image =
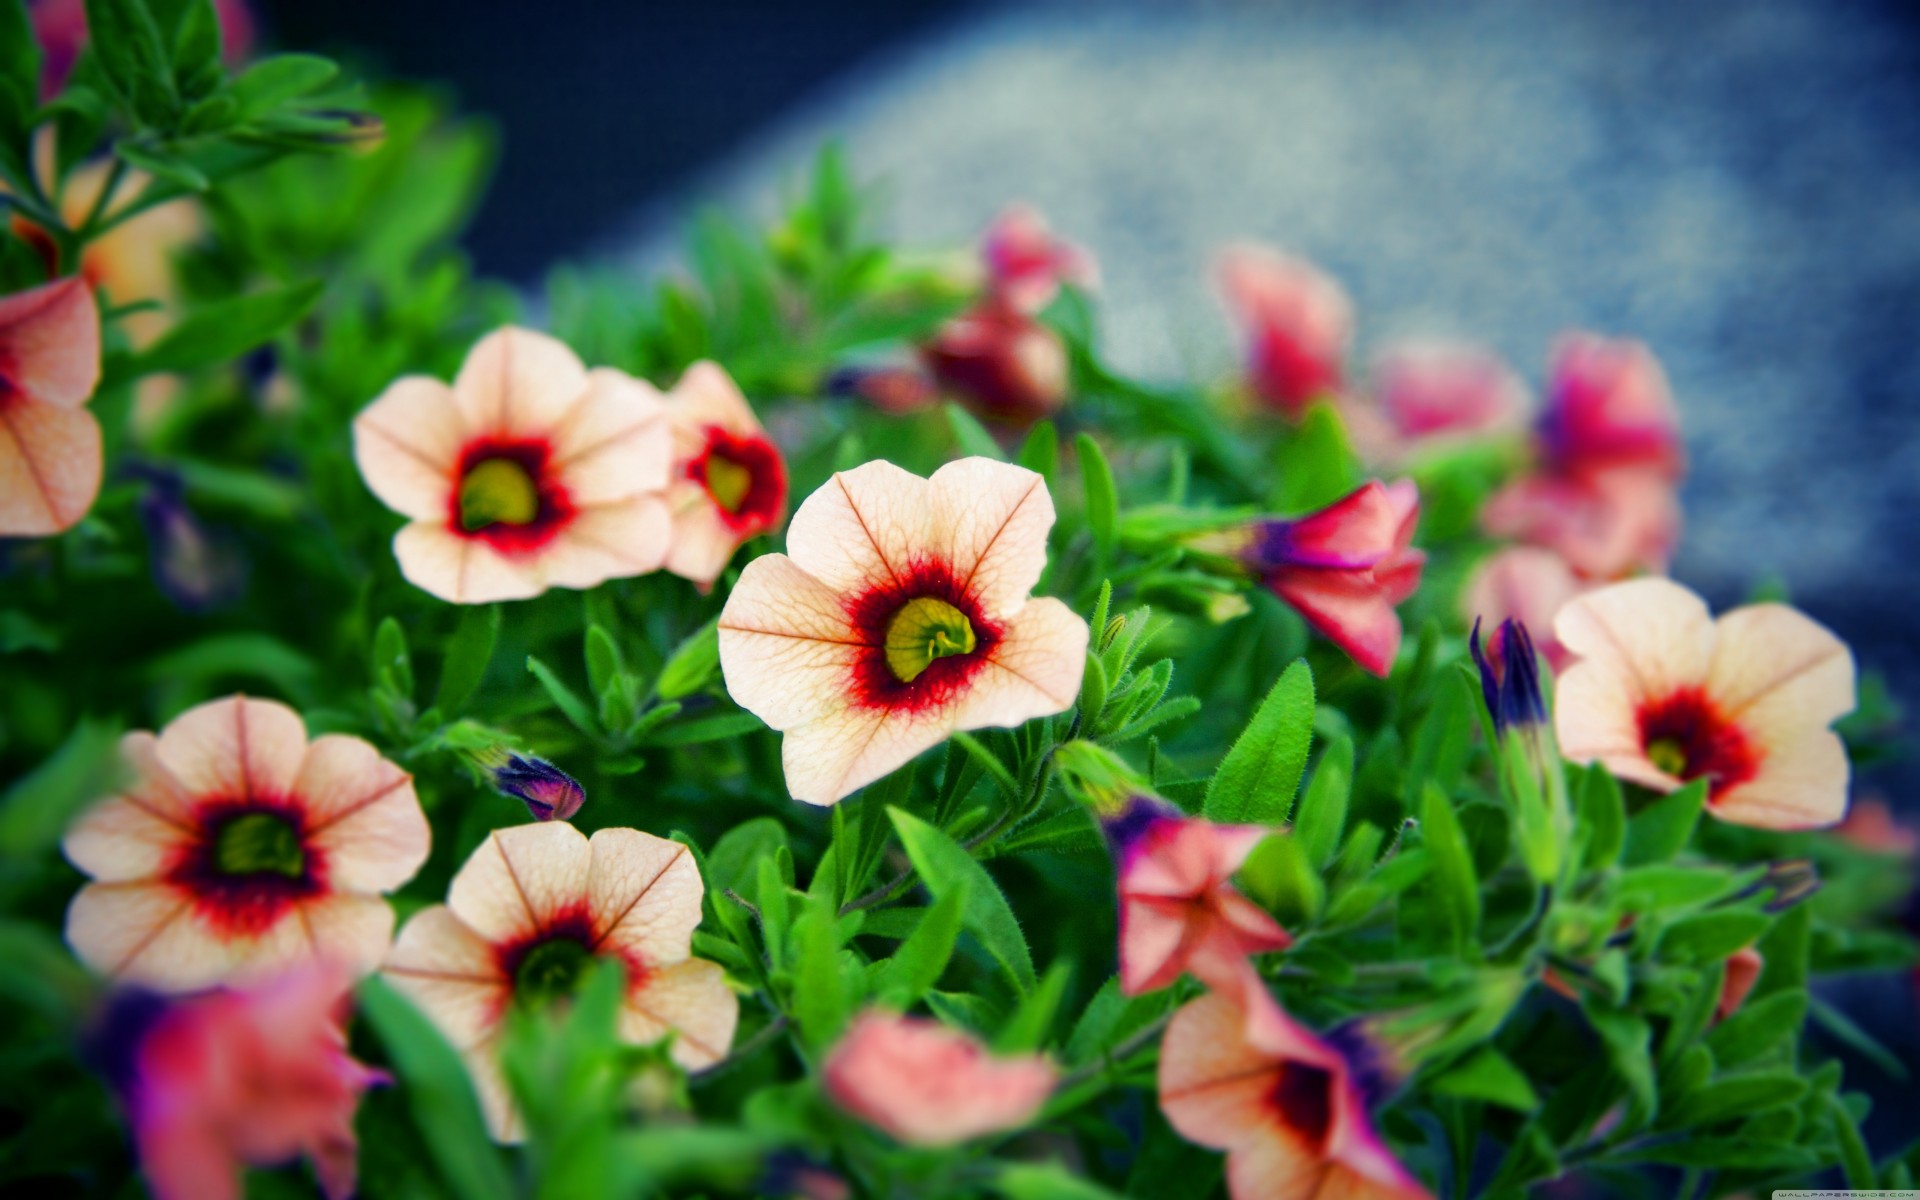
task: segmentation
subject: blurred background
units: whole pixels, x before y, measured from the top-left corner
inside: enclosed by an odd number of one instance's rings
[[[497,121],[502,150],[493,191],[468,240],[480,270],[530,285],[561,261],[612,256],[649,271],[672,267],[680,224],[698,201],[763,211],[828,136],[842,140],[859,175],[884,182],[890,230],[915,243],[963,245],[1010,199],[1029,199],[1102,264],[1106,347],[1117,365],[1161,378],[1224,375],[1234,354],[1205,275],[1212,250],[1228,238],[1254,237],[1317,259],[1355,294],[1361,352],[1400,334],[1462,336],[1492,345],[1537,384],[1551,337],[1572,326],[1645,339],[1670,371],[1692,453],[1685,536],[1674,574],[1725,606],[1770,583],[1846,637],[1912,713],[1919,710],[1920,500],[1920,12],[1875,0],[1557,0],[1287,0],[1179,5],[1109,0],[1008,5],[875,0],[637,5],[616,0],[257,0],[269,38],[289,48],[340,51],[389,71],[446,83],[465,108]],[[1881,1000],[1880,1032],[1918,1058],[1909,993],[1895,986]],[[1862,781],[1911,815],[1920,774],[1909,760]]]

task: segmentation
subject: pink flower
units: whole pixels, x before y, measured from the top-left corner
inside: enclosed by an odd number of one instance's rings
[[[668,556],[672,525],[664,498],[672,449],[666,409],[652,387],[609,368],[588,372],[571,350],[547,335],[509,326],[484,338],[472,349],[452,386],[414,375],[395,382],[354,421],[355,456],[366,484],[389,507],[411,519],[393,540],[402,575],[423,590],[456,604],[530,598],[554,586],[582,589],[658,569]]]
[[[1048,1060],[1038,1055],[992,1057],[976,1038],[933,1021],[869,1010],[858,1016],[823,1064],[822,1077],[827,1094],[842,1109],[904,1143],[925,1146],[953,1145],[981,1135],[1018,1128],[1032,1119],[1052,1091],[1058,1074]]]
[[[1403,628],[1394,607],[1409,597],[1418,586],[1426,555],[1410,546],[1419,513],[1418,491],[1409,480],[1388,484],[1372,481],[1323,509],[1298,518],[1259,520],[1224,534],[1195,538],[1195,548],[1224,550],[1367,671],[1383,677],[1389,673],[1400,644]]]
[[[1715,1021],[1724,1020],[1738,1010],[1751,993],[1764,966],[1764,960],[1759,951],[1751,947],[1746,947],[1734,953],[1726,960],[1721,994],[1716,1004]]]
[[[1345,407],[1351,434],[1373,461],[1398,457],[1422,442],[1494,433],[1517,427],[1525,410],[1528,392],[1518,376],[1498,357],[1480,347],[1446,342],[1405,342],[1387,348],[1375,358],[1370,375],[1371,405],[1352,404]]]
[[[99,315],[86,282],[71,278],[0,298],[0,536],[41,536],[69,529],[93,506],[102,478],[102,442],[99,422],[85,408],[99,380],[101,356]]]
[[[1565,756],[1579,762],[1600,762],[1618,777],[1665,792],[1702,778],[1709,782],[1707,811],[1732,823],[1780,829],[1822,827],[1839,821],[1846,809],[1849,764],[1843,743],[1827,726],[1856,706],[1853,654],[1834,634],[1791,607],[1767,603],[1735,609],[1714,620],[1700,597],[1667,579],[1648,578],[1619,583],[1579,597],[1562,608],[1554,624],[1560,640],[1578,660],[1560,677],[1556,691],[1556,731]]]
[[[1920,853],[1920,836],[1910,826],[1894,817],[1885,800],[1869,797],[1857,800],[1851,806],[1846,817],[1832,832],[1861,849],[1910,859]]]
[[[1494,495],[1482,510],[1482,524],[1489,534],[1551,549],[1584,578],[1607,581],[1638,570],[1663,573],[1679,535],[1681,517],[1677,494],[1670,478],[1661,470],[1643,467],[1619,467],[1570,473],[1538,472],[1521,477]]]
[[[1338,393],[1343,383],[1344,362],[1352,337],[1352,305],[1340,285],[1311,264],[1254,244],[1229,246],[1219,257],[1217,272],[1221,290],[1232,317],[1242,329],[1247,345],[1249,382],[1258,397],[1291,419],[1298,419],[1314,399]]]
[[[1514,546],[1500,551],[1480,562],[1468,580],[1462,595],[1462,612],[1467,621],[1481,620],[1491,627],[1511,618],[1539,633],[1535,646],[1557,673],[1565,668],[1571,657],[1552,634],[1553,620],[1562,606],[1586,589],[1563,560],[1552,551],[1530,546]]]
[[[1239,987],[1208,993],[1177,1011],[1160,1046],[1159,1103],[1170,1124],[1191,1142],[1227,1151],[1227,1189],[1234,1200],[1266,1200],[1283,1197],[1340,1197],[1344,1200],[1408,1200],[1429,1195],[1379,1139],[1369,1116],[1364,1077],[1341,1051],[1296,1023],[1277,1004],[1250,970]]]
[[[68,912],[66,937],[82,961],[109,976],[174,992],[261,978],[316,959],[364,975],[386,954],[395,917],[382,896],[410,880],[428,856],[430,831],[408,775],[359,738],[329,734],[309,742],[300,716],[281,704],[236,696],[203,704],[176,717],[158,734],[128,733],[120,746],[134,777],[127,789],[87,811],[67,832],[63,845],[68,860],[94,880],[76,895]]]
[[[1122,991],[1131,996],[1171,985],[1186,971],[1212,986],[1225,986],[1237,978],[1248,955],[1286,949],[1293,939],[1272,918],[1233,887],[1230,880],[1256,845],[1273,831],[1251,825],[1219,825],[1186,816],[1156,797],[1134,796],[1117,815],[1101,818],[1115,862],[1120,906],[1119,959]]]
[[[1068,397],[1069,365],[1066,347],[1057,333],[1025,312],[992,298],[946,323],[931,341],[919,348],[922,362],[941,384],[959,394],[969,406],[983,415],[1018,425],[1030,424],[1057,411]]]
[[[466,1061],[490,1127],[497,1140],[517,1141],[522,1127],[505,1087],[496,1056],[507,1015],[516,1005],[528,1008],[567,999],[593,959],[619,960],[626,972],[626,996],[616,1033],[627,1044],[650,1044],[672,1035],[671,1057],[687,1070],[708,1066],[726,1056],[738,1021],[738,1002],[718,964],[690,956],[692,936],[701,919],[702,879],[686,846],[629,828],[600,829],[590,839],[562,821],[496,830],[475,850],[451,883],[447,904],[422,909],[404,926],[381,972],[437,1025]]]
[[[666,400],[672,417],[674,457],[666,499],[673,518],[672,540],[665,564],[666,569],[709,589],[742,543],[777,528],[786,516],[787,482],[786,463],[735,384],[719,365],[702,361],[689,366]]]
[[[358,1145],[352,1124],[362,1091],[386,1078],[349,1057],[339,1015],[347,1001],[347,978],[337,971],[307,967],[249,991],[215,991],[171,1004],[145,992],[122,993],[109,1012],[102,1040],[109,1053],[105,1066],[128,1114],[145,1177],[158,1200],[239,1200],[242,1167],[277,1165],[300,1155],[309,1159],[328,1200],[344,1200],[355,1192]]]
[[[1092,258],[1079,247],[1054,237],[1041,213],[1030,205],[1014,204],[1003,211],[989,228],[982,243],[982,255],[988,270],[990,291],[1007,306],[1022,313],[1038,313],[1054,299],[1062,282],[1088,288],[1097,285],[1098,269]]]
[[[787,530],[788,555],[766,554],[746,565],[718,621],[719,656],[726,686],[734,701],[785,735],[782,756],[789,793],[800,801],[828,805],[891,772],[959,730],[1010,726],[1070,709],[1078,697],[1089,634],[1086,622],[1057,599],[1028,597],[1046,565],[1047,535],[1055,514],[1044,479],[1030,470],[980,457],[950,463],[925,480],[882,460],[837,474],[800,506]]]
[[[1586,332],[1564,335],[1554,347],[1548,407],[1539,428],[1546,460],[1558,472],[1582,472],[1628,466],[1650,468],[1675,479],[1684,467],[1684,453],[1669,385],[1660,364],[1641,342],[1609,340]]]

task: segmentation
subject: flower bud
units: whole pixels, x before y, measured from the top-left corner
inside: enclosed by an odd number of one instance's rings
[[[491,752],[475,755],[476,760],[488,774],[491,784],[500,794],[522,801],[537,821],[569,820],[579,811],[585,800],[584,790],[578,782],[548,762],[537,757],[497,748]]]

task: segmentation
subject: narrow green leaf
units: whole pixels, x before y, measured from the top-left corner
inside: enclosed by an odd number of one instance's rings
[[[1452,938],[1456,954],[1467,954],[1476,943],[1481,913],[1479,887],[1471,852],[1451,800],[1437,788],[1429,787],[1424,793],[1421,811],[1424,837],[1433,863],[1433,891]]]
[[[1328,505],[1344,496],[1357,482],[1356,459],[1346,439],[1343,421],[1330,405],[1316,402],[1305,414],[1300,422],[1280,439],[1274,473],[1275,485],[1271,498],[1272,509],[1284,514],[1302,513]]]
[[[1651,1033],[1646,1021],[1632,1013],[1613,1008],[1602,1001],[1590,998],[1586,1006],[1587,1016],[1606,1047],[1615,1069],[1628,1086],[1638,1104],[1642,1120],[1651,1119],[1657,1111],[1658,1099],[1653,1066],[1649,1050]]]
[[[913,931],[886,962],[877,997],[884,1003],[905,1010],[918,1002],[927,991],[936,985],[950,959],[963,922],[969,897],[969,886],[964,880],[958,880],[926,911]]]
[[[1627,821],[1623,797],[1619,783],[1604,767],[1596,764],[1587,769],[1578,791],[1576,820],[1577,836],[1584,847],[1582,861],[1588,870],[1603,870],[1617,862],[1625,842]]]
[[[1038,986],[1023,996],[1013,1015],[993,1040],[993,1047],[998,1053],[1009,1054],[1031,1052],[1046,1046],[1062,999],[1071,976],[1071,969],[1065,961],[1057,961],[1049,968]]]
[[[1111,558],[1119,522],[1118,494],[1110,465],[1098,444],[1088,433],[1076,435],[1076,449],[1084,486],[1088,524],[1101,560]]]
[[[603,698],[618,685],[624,673],[622,658],[613,637],[600,625],[589,623],[585,632],[583,652],[591,694]]]
[[[964,732],[954,732],[951,739],[964,750],[968,756],[992,777],[1009,800],[1018,800],[1020,793],[1019,785],[1009,770],[992,751],[972,735]]]
[[[414,692],[414,679],[406,636],[397,618],[388,615],[377,627],[373,644],[372,674],[376,684],[392,691],[404,698],[411,699]]]
[[[1750,998],[1739,1010],[1716,1026],[1707,1035],[1706,1043],[1718,1063],[1727,1068],[1741,1067],[1764,1056],[1775,1048],[1796,1038],[1807,1008],[1808,996],[1804,991],[1783,991],[1759,1000]]]
[[[39,96],[42,55],[24,0],[0,0],[0,113],[8,114],[14,127],[0,126],[0,136],[13,137],[24,133],[25,118]]]
[[[289,100],[311,93],[332,80],[338,73],[338,66],[329,59],[307,54],[279,54],[258,60],[234,80],[233,89],[243,117],[250,118],[261,116],[279,107]]]
[[[501,624],[501,607],[496,604],[462,606],[457,628],[447,644],[434,706],[449,718],[457,716],[484,678],[496,645]]]
[[[139,373],[184,372],[231,362],[282,333],[310,311],[324,290],[326,281],[319,279],[217,301],[192,310],[136,362]]]
[[[1286,817],[1307,762],[1314,716],[1314,685],[1311,671],[1303,658],[1290,665],[1274,685],[1209,782],[1204,804],[1205,817],[1216,822],[1277,824]]]
[[[719,666],[716,618],[682,641],[662,667],[655,684],[655,690],[663,699],[674,700],[688,696],[704,688],[713,677]]]
[[[1346,820],[1354,769],[1354,746],[1350,737],[1342,734],[1333,741],[1322,755],[1311,782],[1294,815],[1294,832],[1314,867],[1321,868],[1331,861],[1339,847]]]
[[[1007,974],[1017,990],[1023,991],[1035,985],[1035,974],[1025,937],[1002,892],[984,868],[944,832],[900,808],[889,808],[889,815],[908,857],[935,898],[963,883],[968,893],[964,923]]]
[[[1054,421],[1043,419],[1031,429],[1021,445],[1016,458],[1017,463],[1043,476],[1051,483],[1058,464],[1059,435]]]
[[[811,895],[792,930],[795,955],[791,1008],[806,1044],[816,1049],[827,1046],[837,1037],[845,1023],[848,1011],[840,966],[834,899],[825,895]]]
[[[1697,780],[1674,792],[1659,798],[1628,820],[1622,861],[1630,867],[1671,860],[1688,843],[1699,818],[1706,796],[1706,781]]]
[[[736,711],[725,711],[707,714],[668,724],[646,738],[647,744],[659,746],[678,746],[700,744],[730,739],[765,728],[764,723],[751,713]],[[677,703],[662,707],[678,708]]]
[[[37,768],[11,785],[0,799],[0,857],[24,860],[47,854],[59,840],[70,822],[87,806],[110,795],[128,779],[128,770],[118,751],[119,728],[90,718],[79,720],[57,751]]]
[[[945,406],[945,414],[962,456],[976,456],[1003,461],[1004,455],[998,443],[977,419],[956,403],[948,402]]]
[[[527,670],[532,673],[555,704],[572,724],[584,734],[597,738],[599,734],[597,722],[593,712],[583,700],[575,693],[548,667],[535,656],[528,655],[526,661]]]
[[[1244,862],[1239,873],[1240,884],[1250,898],[1276,916],[1283,926],[1296,928],[1314,921],[1322,910],[1325,899],[1324,883],[1298,838],[1283,832],[1275,832],[1261,841]]]
[[[1680,1099],[1674,1110],[1663,1115],[1663,1124],[1673,1128],[1708,1127],[1798,1102],[1809,1090],[1807,1081],[1791,1073],[1771,1073],[1728,1076],[1708,1083]]]
[[[1437,1093],[1496,1104],[1518,1112],[1531,1113],[1538,1109],[1540,1100],[1526,1076],[1505,1055],[1488,1045],[1475,1052],[1459,1064],[1449,1068],[1433,1080],[1432,1088]]]
[[[1721,961],[1736,951],[1753,944],[1772,924],[1772,917],[1750,910],[1701,913],[1681,918],[1668,926],[1658,942],[1656,953],[1667,961],[1680,964],[1697,964]]]
[[[1021,1162],[1001,1166],[993,1184],[995,1191],[1008,1200],[1122,1200],[1119,1195],[1084,1178],[1061,1164],[1048,1162]]]

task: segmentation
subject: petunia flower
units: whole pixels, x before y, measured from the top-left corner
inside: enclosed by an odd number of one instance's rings
[[[1647,467],[1676,478],[1684,466],[1684,452],[1669,384],[1659,363],[1643,343],[1608,339],[1584,332],[1563,335],[1551,355],[1549,403],[1540,425],[1540,435],[1549,465],[1557,471],[1589,471],[1617,467]]]
[[[1512,618],[1535,632],[1535,646],[1556,672],[1564,669],[1571,658],[1553,634],[1553,620],[1563,605],[1590,587],[1579,580],[1563,559],[1551,550],[1532,546],[1511,546],[1489,556],[1475,568],[1462,592],[1461,612],[1468,621],[1483,621],[1491,626]]]
[[[994,221],[983,238],[981,253],[988,271],[990,291],[1002,302],[1018,312],[1037,313],[1054,300],[1063,282],[1082,287],[1097,287],[1098,269],[1092,257],[1081,248],[1054,236],[1040,212],[1028,204],[1014,204],[1005,209]]]
[[[983,416],[1023,427],[1057,411],[1068,397],[1069,361],[1066,346],[1054,330],[1006,302],[991,298],[943,325],[932,340],[919,347],[922,362],[935,378]]]
[[[1212,986],[1224,986],[1236,979],[1248,955],[1286,949],[1293,939],[1271,917],[1232,886],[1230,879],[1270,829],[1249,825],[1220,825],[1186,816],[1171,805],[1151,796],[1133,796],[1101,822],[1115,862],[1120,909],[1119,957],[1121,989],[1133,996],[1171,985],[1186,971]]]
[[[1787,605],[1763,604],[1734,609],[1714,621],[1702,599],[1670,580],[1649,578],[1616,584],[1577,598],[1562,609],[1555,623],[1559,639],[1578,660],[1558,679],[1555,723],[1563,752],[1577,762],[1600,762],[1618,777],[1664,792],[1701,778],[1708,782],[1707,811],[1732,823],[1782,829],[1832,825],[1845,814],[1849,765],[1842,741],[1827,726],[1855,707],[1855,668],[1850,649],[1826,629]]]
[[[276,1166],[296,1157],[307,1157],[328,1200],[346,1200],[356,1189],[358,1148],[353,1122],[362,1091],[387,1079],[348,1056],[340,1015],[348,999],[346,975],[325,967],[306,967],[245,991],[218,990],[175,1002],[136,988],[114,996],[94,1039],[98,1061],[128,1116],[145,1180],[158,1200],[240,1200],[244,1166]]]
[[[1351,302],[1340,285],[1312,264],[1252,243],[1229,246],[1218,258],[1217,275],[1223,299],[1245,338],[1249,384],[1262,401],[1291,419],[1299,419],[1313,400],[1338,393],[1343,383],[1345,358],[1352,338],[1353,318]]]
[[[664,568],[708,589],[743,542],[777,528],[786,516],[787,478],[785,462],[731,378],[717,364],[702,361],[689,366],[667,398],[672,424],[674,458],[666,497],[673,521],[671,544]]]
[[[394,915],[382,896],[410,880],[428,856],[430,831],[408,775],[359,738],[328,734],[309,742],[300,716],[282,704],[236,696],[201,704],[178,716],[158,734],[131,732],[120,745],[134,779],[124,790],[84,813],[66,833],[65,857],[93,880],[76,895],[67,914],[66,937],[81,960],[110,977],[175,993],[256,979],[318,959],[364,975],[384,957],[392,935]]]
[[[1716,1021],[1724,1020],[1739,1009],[1751,993],[1764,966],[1764,958],[1758,950],[1749,946],[1734,952],[1725,962],[1721,994],[1717,1000],[1714,1017]]]
[[[869,1009],[858,1016],[824,1061],[822,1077],[827,1094],[840,1108],[903,1143],[922,1146],[946,1146],[1024,1125],[1037,1113],[1057,1082],[1057,1071],[1040,1055],[992,1056],[976,1038],[936,1022]]]
[[[1527,390],[1517,375],[1501,358],[1478,346],[1439,341],[1409,341],[1392,345],[1376,355],[1370,370],[1366,401],[1342,406],[1351,437],[1371,462],[1398,459],[1418,445],[1441,440],[1493,434],[1517,427],[1527,407]]]
[[[574,779],[546,760],[500,748],[474,755],[475,760],[487,773],[492,785],[500,794],[522,801],[536,821],[571,820],[585,802],[584,788]]]
[[[726,1055],[738,1020],[738,1001],[717,964],[690,956],[692,934],[700,921],[704,884],[687,847],[630,828],[601,829],[589,838],[562,821],[495,830],[473,853],[452,881],[447,902],[417,912],[401,931],[382,973],[438,1026],[467,1062],[491,1130],[499,1141],[517,1141],[523,1128],[506,1091],[497,1056],[508,1010],[565,1000],[593,959],[618,960],[626,971],[626,993],[617,1033],[623,1042],[645,1045],[672,1036],[671,1057],[687,1070],[710,1066]]]
[[[1341,1197],[1345,1200],[1411,1200],[1429,1195],[1381,1141],[1371,1122],[1362,1074],[1342,1051],[1293,1021],[1274,1001],[1258,978],[1249,972],[1240,987],[1210,992],[1178,1010],[1169,1024],[1159,1054],[1160,1107],[1175,1130],[1197,1144],[1227,1151],[1227,1189],[1234,1200],[1264,1200],[1276,1197]]]
[[[1364,669],[1383,677],[1389,673],[1403,635],[1396,607],[1417,589],[1426,555],[1410,546],[1419,513],[1418,491],[1409,480],[1387,484],[1371,481],[1330,506],[1298,518],[1256,520],[1227,531],[1200,535],[1190,543],[1203,553],[1226,555],[1297,611],[1318,631],[1345,651]]]
[[[718,621],[719,654],[726,687],[735,701],[784,735],[783,760],[788,788],[794,799],[828,805],[894,770],[958,730],[1013,725],[1070,709],[1077,697],[1088,643],[1088,625],[1057,599],[1027,596],[1042,574],[1054,508],[1043,477],[1022,467],[970,457],[921,478],[881,460],[835,475],[799,507],[787,531],[788,555],[766,554],[746,566]]]
[[[99,316],[91,292],[83,279],[70,278],[0,298],[0,536],[41,536],[69,529],[92,507],[102,479],[102,443],[99,423],[85,407],[99,381],[101,357]]]
[[[1490,535],[1548,548],[1587,580],[1614,580],[1635,571],[1664,572],[1679,538],[1682,517],[1674,482],[1664,471],[1646,467],[1615,467],[1597,470],[1569,472],[1534,472],[1512,482],[1490,497],[1481,512],[1481,524]]]
[[[609,368],[587,371],[570,349],[547,335],[511,326],[486,336],[471,350],[452,386],[413,375],[396,381],[354,420],[355,454],[362,476],[381,501],[412,520],[393,539],[401,571],[416,586],[454,604],[530,598],[552,587],[585,588],[658,569],[668,554],[671,523],[663,498],[672,448],[666,409],[652,387]]]

